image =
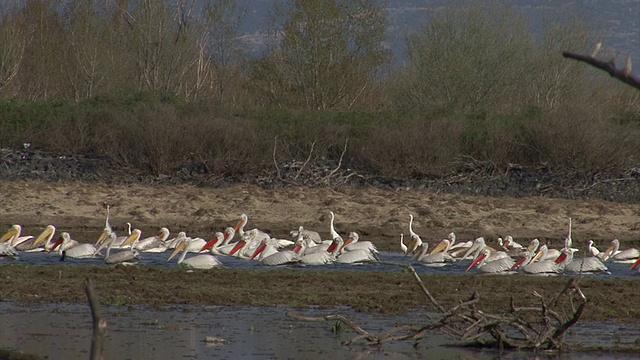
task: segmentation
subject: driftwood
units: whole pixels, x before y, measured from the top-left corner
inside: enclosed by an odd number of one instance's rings
[[[330,315],[322,317],[305,317],[290,311],[286,315],[294,320],[307,321],[339,321],[354,331],[358,335],[342,343],[348,345],[362,340],[368,345],[378,346],[389,342],[407,340],[414,341],[414,347],[432,331],[439,331],[459,341],[472,342],[484,346],[539,350],[562,350],[564,346],[564,338],[567,330],[577,322],[584,310],[587,300],[579,287],[577,279],[571,279],[563,289],[551,299],[547,299],[534,292],[535,296],[539,299],[539,303],[532,306],[518,307],[512,297],[509,309],[501,313],[489,313],[478,308],[480,294],[474,292],[469,298],[450,308],[446,308],[435,299],[411,265],[383,262],[383,264],[401,266],[408,270],[417,282],[422,292],[436,312],[438,316],[429,316],[425,324],[417,325],[399,325],[379,335],[366,331],[353,321],[341,315]]]
[[[93,323],[93,331],[91,345],[90,360],[101,360],[104,358],[103,354],[105,338],[106,335],[107,321],[102,315],[100,303],[98,296],[94,287],[93,280],[90,278],[85,278],[85,291],[90,305]]]
[[[606,61],[596,59],[596,57],[600,51],[602,46],[601,42],[596,44],[593,52],[589,55],[579,54],[565,51],[562,53],[564,57],[584,62],[599,69],[603,70],[613,77],[637,89],[640,89],[640,78],[636,75],[632,74],[632,64],[631,57],[628,55],[626,59],[625,66],[618,68],[614,57]]]

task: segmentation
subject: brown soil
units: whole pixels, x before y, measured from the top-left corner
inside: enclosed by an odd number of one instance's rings
[[[95,234],[104,226],[104,202],[112,206],[111,223],[121,229],[128,220],[145,232],[155,232],[160,226],[167,226],[174,232],[185,230],[189,235],[210,237],[213,232],[235,224],[243,211],[249,215],[249,228],[256,227],[270,231],[277,237],[287,237],[288,232],[301,224],[328,237],[329,210],[335,211],[338,232],[357,231],[383,249],[398,251],[399,233],[408,233],[409,213],[415,216],[414,230],[432,243],[454,230],[462,240],[482,235],[491,243],[499,235],[512,234],[516,239],[547,238],[555,245],[566,232],[568,216],[573,218],[573,239],[581,245],[587,237],[608,241],[617,236],[624,245],[637,238],[640,219],[640,205],[581,200],[577,201],[542,198],[492,198],[439,194],[416,190],[395,192],[376,189],[335,191],[322,188],[295,188],[268,190],[242,185],[226,188],[203,188],[188,186],[154,186],[128,185],[116,186],[76,183],[0,182],[0,193],[5,194],[0,212],[3,228],[12,223],[23,224],[25,234],[39,233],[46,224],[53,223],[60,229]],[[169,304],[274,305],[319,305],[323,306],[348,305],[362,311],[397,313],[425,305],[425,299],[408,273],[361,273],[231,270],[227,269],[187,273],[183,270],[152,268],[90,268],[25,266],[14,263],[0,266],[0,299],[24,302],[86,302],[82,281],[88,274],[94,277],[104,303],[112,305],[147,304],[161,306]],[[439,276],[424,276],[425,282],[437,298],[445,304],[453,304],[468,297],[476,289],[488,310],[495,311],[507,308],[512,294],[517,304],[536,302],[533,291],[550,296],[564,287],[567,278],[542,278],[515,276]],[[639,318],[640,310],[628,306],[640,290],[640,281],[607,279],[583,279],[580,283],[590,302],[584,318],[592,320],[616,319],[622,321]]]

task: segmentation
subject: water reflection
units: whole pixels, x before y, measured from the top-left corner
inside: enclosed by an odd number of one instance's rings
[[[410,342],[389,343],[381,350],[370,349],[360,345],[345,347],[340,342],[353,336],[349,329],[334,335],[331,323],[294,322],[285,316],[287,308],[215,307],[175,307],[167,311],[148,310],[143,308],[113,308],[104,308],[108,324],[105,358],[112,359],[241,358],[245,359],[288,358],[325,359],[329,358],[388,359],[436,358],[445,359],[531,359],[533,354],[529,352],[510,352],[502,354],[492,350],[477,350],[448,347],[449,339],[439,334],[429,337],[415,349]],[[18,349],[52,359],[86,359],[90,348],[91,332],[91,315],[87,305],[44,304],[28,306],[0,302],[0,348]],[[610,347],[614,345],[631,346],[640,335],[640,328],[598,323],[583,323],[575,326],[568,335],[568,342]],[[373,332],[380,332],[398,323],[410,323],[419,321],[419,317],[404,317],[354,313],[347,309],[339,309],[340,313],[355,318],[360,325]],[[561,355],[541,355],[536,358],[550,357],[564,359],[635,359],[637,354],[618,354],[605,352],[569,353]],[[204,341],[208,335],[229,340],[223,344],[212,345]],[[306,310],[304,316],[327,315],[326,311]],[[615,337],[603,335],[616,333]]]
[[[78,266],[106,266],[102,259],[80,259],[66,258],[65,262],[60,262],[58,254],[36,253],[26,253],[22,252],[17,260],[12,260],[0,258],[0,264],[18,263],[32,265],[52,265],[59,266],[63,265]],[[396,266],[380,264],[365,264],[359,265],[333,264],[320,266],[295,266],[295,268],[304,271],[374,271],[401,272],[402,268]],[[430,267],[417,263],[413,263],[418,273],[425,274],[475,274],[475,271],[465,272],[471,260],[456,262],[443,267]],[[273,270],[281,269],[281,266],[272,267],[259,265],[256,261],[250,261],[224,256],[217,256],[225,267],[234,269]],[[166,262],[170,253],[142,253],[140,262],[138,266],[157,266],[171,268],[178,266],[176,261]],[[640,276],[638,272],[629,270],[629,264],[606,263],[611,274],[583,275],[587,277],[618,278]],[[408,259],[400,253],[394,252],[380,252],[379,256],[382,261],[401,263],[410,263]]]

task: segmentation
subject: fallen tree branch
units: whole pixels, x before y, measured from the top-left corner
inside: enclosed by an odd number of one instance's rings
[[[562,290],[548,301],[545,297],[535,292],[533,293],[539,300],[539,306],[517,307],[512,297],[509,310],[503,313],[488,313],[479,309],[480,295],[475,291],[468,299],[448,309],[443,306],[436,300],[415,270],[412,265],[389,262],[378,262],[384,265],[400,266],[411,272],[422,292],[437,310],[439,317],[429,316],[426,323],[420,326],[401,324],[379,335],[368,332],[351,320],[341,315],[330,315],[322,317],[305,317],[289,311],[286,315],[293,319],[304,321],[325,321],[334,320],[342,322],[358,334],[342,344],[348,345],[363,340],[369,345],[381,345],[392,341],[413,340],[416,345],[432,331],[437,330],[459,341],[473,341],[480,345],[504,348],[562,350],[566,331],[578,321],[584,310],[587,300],[578,285],[579,280],[571,279]],[[566,309],[560,308],[560,298],[564,296],[568,297],[572,312],[568,317],[560,316]],[[579,307],[574,311],[572,301],[574,294],[578,294]]]

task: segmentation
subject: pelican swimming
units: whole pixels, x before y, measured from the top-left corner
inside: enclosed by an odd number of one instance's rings
[[[97,247],[93,244],[83,243],[79,243],[76,241],[71,239],[68,232],[62,232],[59,239],[54,244],[51,251],[55,251],[57,247],[60,255],[62,255],[64,251],[66,257],[75,258],[91,258],[97,255],[96,251]],[[73,246],[69,246],[70,243]]]
[[[54,225],[48,225],[37,237],[30,239],[15,246],[16,250],[28,252],[45,251],[44,245],[42,248],[43,243],[48,244],[54,236],[56,229]]]
[[[229,255],[229,254],[237,243],[230,243],[230,241],[235,235],[235,229],[232,227],[227,227],[224,232],[215,232],[214,237],[199,251],[202,252],[210,250],[212,254],[217,255],[223,254],[224,255]]]
[[[288,250],[278,251],[276,245],[269,243],[268,239],[263,239],[259,247],[258,247],[250,258],[251,261],[259,255],[258,261],[260,265],[274,266],[298,263],[301,261],[301,256],[299,253],[292,250]]]
[[[106,245],[107,249],[104,259],[106,264],[113,264],[132,265],[138,263],[140,260],[140,252],[135,249],[129,249],[111,253],[114,244],[118,241],[117,236],[113,231],[100,245],[95,251],[94,255],[98,254]],[[133,245],[140,237],[140,230],[136,229],[125,240],[121,245],[124,247]]]
[[[161,252],[165,252],[168,248],[167,240],[170,234],[169,228],[162,227],[158,235],[152,236],[138,241],[134,246],[135,249],[142,252],[154,252],[156,253]]]
[[[324,265],[333,263],[336,260],[334,256],[320,246],[310,247],[307,245],[314,240],[301,238],[299,237],[296,242],[296,245],[293,251],[301,256],[300,260],[302,264],[309,265]],[[308,252],[307,249],[315,249]]]
[[[430,254],[428,251],[429,247],[428,243],[423,243],[421,246],[421,251],[417,257],[417,261],[424,265],[432,267],[437,267],[444,266],[450,263],[454,263],[454,259],[445,251],[448,245],[447,243],[443,243],[439,244],[437,249],[435,249]]]
[[[179,235],[180,239],[180,244],[176,247],[174,251],[170,256],[167,261],[170,261],[177,253],[182,252],[178,260],[178,264],[191,268],[198,269],[209,269],[219,267],[223,267],[223,264],[215,256],[206,254],[198,255],[185,259],[187,253],[190,252],[189,249],[192,248],[191,244],[194,240],[188,237]]]
[[[605,252],[603,257],[603,261],[612,261],[618,263],[635,263],[636,259],[640,258],[640,251],[635,248],[630,248],[623,250],[619,250],[620,244],[619,239],[615,239],[611,241],[611,245]]]
[[[19,224],[15,224],[0,238],[0,242],[7,242],[16,250],[21,250],[17,247],[21,244],[33,238],[33,236],[21,236],[22,228]]]
[[[369,262],[373,262],[377,261],[376,255],[372,252],[367,250],[358,249],[350,251],[340,252],[344,241],[339,235],[334,241],[327,251],[336,259],[335,262],[345,264],[356,264]]]
[[[562,273],[566,265],[568,257],[566,252],[564,252],[555,260],[537,260],[543,255],[539,251],[532,259],[532,253],[530,252],[519,261],[514,264],[510,270],[518,270],[526,274],[543,275],[554,275]]]
[[[509,256],[502,257],[492,261],[487,260],[492,253],[489,249],[484,249],[474,260],[465,271],[468,271],[473,268],[477,266],[479,272],[483,273],[494,274],[501,274],[514,273],[510,270],[516,262]]]
[[[573,258],[573,251],[569,250],[567,253],[568,258],[564,271],[568,273],[578,274],[585,273],[609,273],[607,266],[598,258],[593,256],[581,258]],[[564,248],[563,251],[567,251]]]
[[[244,213],[241,214],[241,219],[236,226],[234,230],[240,237],[243,237],[245,234],[244,226],[245,227],[248,221],[248,216]],[[261,240],[265,238],[270,238],[269,234],[256,228],[255,228],[251,230],[255,232],[255,237],[257,240]]]
[[[293,239],[296,240],[298,239],[298,234],[301,232],[304,239],[313,241],[316,244],[321,244],[323,241],[321,237],[318,232],[302,228],[304,227],[299,225],[299,229],[290,231],[290,234]]]
[[[466,259],[469,257],[476,260],[485,249],[489,251],[489,254],[483,259],[487,263],[509,256],[505,251],[497,251],[492,248],[487,246],[484,237],[478,237],[473,241],[472,246],[468,248],[464,254],[459,259]]]
[[[11,229],[13,230],[10,230],[0,238],[0,256],[2,257],[6,257],[4,256],[10,257],[17,256],[18,254],[14,247],[11,245],[11,241],[9,240],[12,240],[15,234],[15,229]]]
[[[369,251],[373,253],[378,253],[376,246],[370,241],[359,241],[359,234],[355,232],[350,232],[348,238],[341,247],[340,252],[344,251],[363,250]]]

